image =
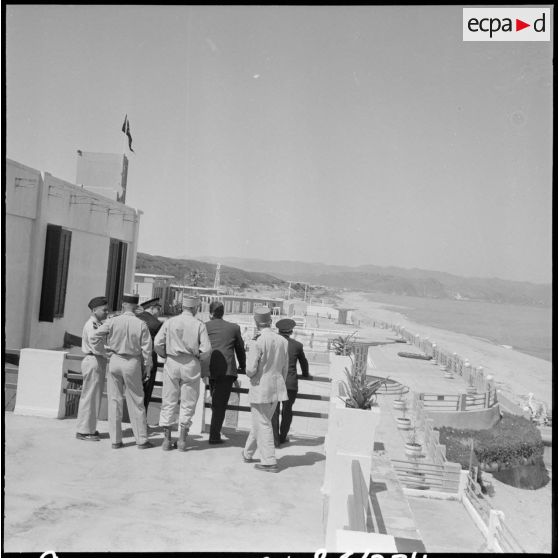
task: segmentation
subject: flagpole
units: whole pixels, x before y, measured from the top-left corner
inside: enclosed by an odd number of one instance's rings
[[[122,152],[125,157],[126,154],[126,148],[127,136],[125,132],[121,130],[122,136],[123,136],[122,143]],[[127,119],[127,115],[126,115],[124,123],[126,123]]]

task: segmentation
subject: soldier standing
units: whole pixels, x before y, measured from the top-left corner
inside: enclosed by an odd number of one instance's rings
[[[145,322],[149,330],[152,341],[153,342],[156,335],[162,326],[162,322],[158,318],[161,307],[158,296],[145,302],[139,305],[135,313],[139,319]],[[151,369],[144,382],[144,403],[147,414],[149,403],[151,399],[156,377],[158,365],[157,353],[153,350],[152,353],[152,364]]]
[[[164,439],[162,448],[165,452],[178,446],[172,440],[171,433],[173,426],[179,423],[179,430],[178,449],[186,452],[186,437],[189,431],[199,395],[200,389],[201,368],[200,359],[211,352],[211,346],[205,324],[195,317],[199,306],[199,299],[192,297],[185,297],[182,304],[183,309],[182,314],[172,317],[165,322],[155,338],[155,350],[162,357],[166,359],[163,374],[162,402],[159,425],[164,427]],[[180,408],[178,403],[180,398]]]
[[[108,313],[107,299],[103,297],[94,297],[88,304],[92,314],[83,328],[82,337],[82,352],[86,355],[81,363],[81,370],[83,378],[82,390],[78,410],[76,439],[88,441],[100,441],[99,434],[96,429],[97,419],[100,408],[107,366],[107,354],[104,346],[97,349],[93,347],[91,337],[107,317]]]
[[[146,449],[153,446],[147,439],[147,427],[142,380],[150,372],[152,343],[147,325],[136,317],[135,312],[139,299],[138,295],[123,294],[122,314],[110,319],[97,329],[92,337],[93,347],[100,351],[102,346],[106,344],[110,352],[109,371],[107,379],[109,430],[113,449],[122,448],[122,421],[124,390],[126,398],[131,424],[138,449]]]
[[[288,442],[288,434],[292,420],[292,410],[297,397],[298,391],[297,362],[299,363],[303,377],[309,377],[309,367],[307,359],[304,353],[303,344],[298,341],[291,338],[296,323],[294,320],[286,318],[278,321],[276,324],[279,334],[287,340],[288,344],[288,356],[289,360],[288,371],[286,382],[288,400],[278,404],[272,419],[274,435],[275,446],[278,447],[282,444]],[[280,413],[281,415],[281,423],[279,423]],[[279,408],[281,404],[281,413]]]

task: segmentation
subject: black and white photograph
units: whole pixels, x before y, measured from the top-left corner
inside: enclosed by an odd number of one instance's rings
[[[477,5],[294,5],[21,4],[3,3],[3,208],[2,212],[3,444],[2,552],[55,558],[66,553],[227,553],[258,556],[423,556],[465,553],[552,553],[555,532],[552,503],[552,345],[553,5],[539,4]]]

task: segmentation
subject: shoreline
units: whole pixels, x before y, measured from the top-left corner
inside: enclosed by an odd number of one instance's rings
[[[495,386],[522,408],[530,392],[536,401],[544,402],[549,410],[552,405],[551,395],[552,385],[552,363],[543,359],[505,347],[488,340],[415,322],[393,309],[395,305],[370,300],[370,293],[360,292],[347,292],[341,294],[344,305],[358,309],[352,312],[355,318],[360,320],[362,325],[371,325],[374,320],[380,320],[388,323],[401,325],[418,334],[431,340],[447,351],[454,352],[470,361],[473,366],[482,366],[488,374],[493,374]]]

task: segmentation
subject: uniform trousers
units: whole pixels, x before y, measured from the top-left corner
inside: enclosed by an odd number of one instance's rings
[[[251,415],[252,423],[251,430],[245,445],[244,452],[245,457],[249,459],[253,457],[254,453],[258,448],[260,455],[262,465],[275,465],[277,462],[275,455],[275,447],[271,420],[278,402],[276,401],[268,403],[251,403]]]
[[[198,358],[188,354],[182,354],[177,356],[167,355],[163,372],[162,402],[159,425],[166,427],[172,426],[179,423],[182,428],[189,430],[195,411],[200,391],[201,366]]]
[[[142,380],[141,361],[140,357],[135,357],[113,354],[109,362],[109,372],[107,378],[108,408],[108,417],[110,437],[114,444],[122,441],[122,427],[123,401],[125,393],[130,421],[136,442],[139,446],[147,441],[147,430],[146,413],[144,405],[144,396]]]
[[[212,410],[209,440],[219,440],[223,423],[225,418],[226,409],[230,396],[233,384],[238,377],[231,375],[225,375],[217,378],[210,378],[209,382],[212,401],[211,406]]]
[[[152,353],[152,362],[153,364],[149,375],[147,379],[143,385],[144,389],[144,405],[147,413],[149,403],[151,399],[154,386],[156,379],[158,364],[157,354],[154,350]]]
[[[282,401],[276,408],[272,420],[272,424],[275,444],[283,443],[287,437],[292,421],[292,412],[298,391],[296,390],[287,390],[288,400]],[[279,426],[279,415],[281,415],[281,422]],[[281,413],[280,412],[280,405],[281,407]]]
[[[81,370],[83,378],[82,389],[79,404],[77,419],[77,432],[83,434],[95,434],[97,425],[97,419],[100,408],[107,366],[107,360],[104,356],[90,355],[86,355],[81,363]]]

